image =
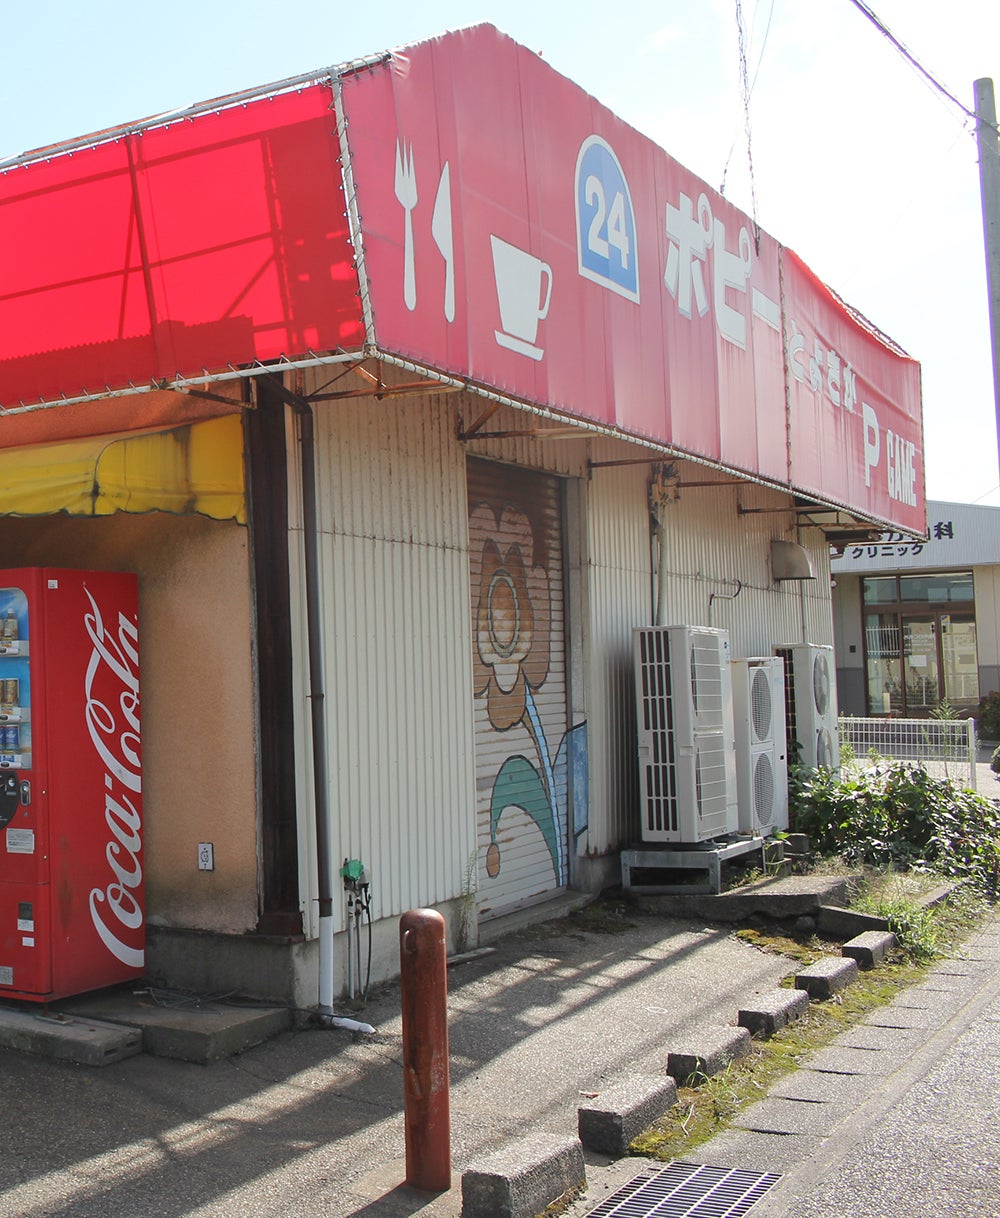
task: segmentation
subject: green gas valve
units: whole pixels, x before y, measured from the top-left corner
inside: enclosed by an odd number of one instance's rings
[[[340,871],[340,875],[344,881],[345,887],[349,886],[355,888],[367,882],[367,878],[363,862],[358,859],[345,859]]]

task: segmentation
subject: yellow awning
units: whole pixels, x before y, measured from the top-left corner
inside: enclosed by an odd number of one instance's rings
[[[241,416],[230,414],[214,419],[147,434],[98,436],[0,450],[0,515],[35,516],[62,512],[76,516],[105,516],[119,511],[137,513],[159,510],[181,514],[199,514],[246,523]]]

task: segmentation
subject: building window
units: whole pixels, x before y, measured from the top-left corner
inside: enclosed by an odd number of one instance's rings
[[[943,702],[960,711],[971,711],[979,702],[978,665],[972,572],[867,577],[861,581],[865,632],[867,712],[874,716],[925,717]]]

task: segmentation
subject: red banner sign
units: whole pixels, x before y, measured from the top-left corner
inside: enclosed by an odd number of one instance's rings
[[[796,285],[792,314],[783,306],[778,244],[717,193],[531,53],[487,25],[408,48],[384,67],[343,81],[353,170],[358,192],[377,343],[385,349],[527,399],[820,495],[905,527],[922,528],[922,458],[918,367],[870,336],[817,280]],[[810,358],[822,344],[826,391],[804,399],[798,378],[799,341],[809,329]],[[838,376],[865,388],[855,427],[837,398]],[[873,460],[873,424],[865,406],[878,417],[880,463]]]
[[[792,481],[795,486],[848,505],[872,505],[872,513],[908,529],[923,531],[925,524],[925,495],[921,436],[919,364],[899,356],[848,311],[790,250],[781,250],[788,374],[789,417]]]

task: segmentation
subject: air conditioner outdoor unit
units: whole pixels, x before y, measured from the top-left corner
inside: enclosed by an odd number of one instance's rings
[[[732,660],[733,701],[736,737],[736,767],[740,833],[766,835],[788,827],[788,787],[786,737],[784,661],[776,656]]]
[[[788,741],[789,761],[795,760],[793,741],[799,744],[797,761],[806,767],[836,770],[839,766],[839,746],[833,649],[830,645],[794,644],[776,648],[776,654],[784,660],[786,671],[786,725]]]
[[[652,842],[697,843],[737,831],[736,785],[729,635],[726,631],[692,626],[644,627],[634,631],[634,645],[643,841]]]

